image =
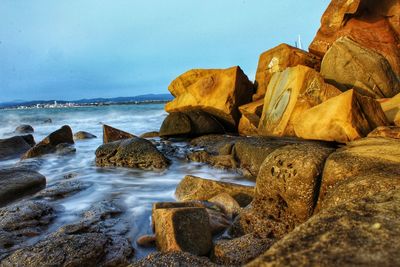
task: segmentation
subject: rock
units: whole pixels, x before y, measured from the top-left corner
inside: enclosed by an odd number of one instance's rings
[[[400,94],[398,94],[392,98],[386,99],[379,99],[379,101],[384,112],[388,120],[391,124],[395,124],[400,127],[400,124],[398,123],[396,124],[396,120],[400,123]]]
[[[66,180],[68,181],[63,181],[59,182],[54,185],[50,186],[36,194],[35,198],[48,198],[57,199],[64,198],[70,195],[77,193],[86,189],[90,187],[91,183],[87,182],[83,182],[79,180]]]
[[[135,135],[128,133],[123,131],[104,124],[103,125],[103,144],[107,144],[108,143],[125,139],[129,139],[135,137]]]
[[[206,209],[207,212],[209,216],[209,220],[211,232],[214,235],[218,234],[224,231],[231,225],[230,220],[224,211],[217,210],[213,209]]]
[[[205,179],[193,176],[187,175],[178,185],[175,192],[176,197],[180,201],[203,200],[207,200],[219,194],[223,193],[227,193],[235,199],[241,206],[245,206],[250,203],[253,197],[254,193],[254,187],[235,184],[231,183]]]
[[[384,137],[391,138],[400,139],[400,127],[398,126],[382,126],[377,128],[370,133],[369,132],[368,137]]]
[[[373,196],[348,202],[320,213],[314,216],[276,243],[261,256],[246,266],[311,266],[315,265],[328,266],[400,266],[400,221],[398,220],[400,212],[400,195],[398,189]]]
[[[153,216],[155,227],[156,241],[157,247],[161,252],[180,251],[190,252],[195,255],[205,255],[210,251],[212,246],[211,231],[209,220],[209,216],[204,208],[181,208],[157,209],[153,211]]]
[[[156,239],[155,235],[142,235],[144,236],[140,236],[136,241],[137,244],[142,247],[155,247],[156,245]]]
[[[399,48],[400,25],[399,21],[400,13],[400,5],[398,1],[387,0],[381,1],[371,1],[359,0],[353,1],[333,0],[325,12],[321,20],[321,26],[315,38],[309,48],[310,52],[321,57],[325,54],[335,41],[342,36],[347,36],[354,40],[361,45],[378,53],[384,56],[390,63],[397,76],[400,76],[400,53]]]
[[[259,60],[258,66],[256,74],[256,83],[257,91],[255,95],[253,95],[253,101],[264,99],[265,93],[272,76],[274,73],[283,71],[289,67],[294,67],[298,65],[302,65],[310,67],[315,69],[319,71],[321,60],[314,55],[300,49],[290,46],[286,44],[282,44],[261,54]]]
[[[4,139],[0,139],[0,160],[4,160],[11,159],[17,157],[21,155],[30,149],[31,149],[32,145],[30,143],[34,143],[33,136],[31,135],[27,135],[25,136],[15,136],[10,138]]]
[[[248,234],[241,237],[229,240],[220,240],[215,243],[211,257],[212,261],[218,264],[229,266],[241,266],[249,262],[257,257],[266,251],[275,241],[271,239],[263,239],[259,238],[252,234]]]
[[[74,134],[74,139],[76,140],[93,139],[98,137],[88,132],[83,131],[79,131]]]
[[[160,136],[159,132],[157,131],[153,131],[151,132],[147,132],[141,135],[140,134],[140,138],[155,138]]]
[[[378,102],[371,98],[360,95],[353,90],[349,90],[336,97],[332,98],[321,104],[303,112],[300,120],[295,122],[294,129],[297,136],[306,139],[333,141],[344,143],[364,137],[376,127],[388,125],[388,122]]]
[[[172,101],[166,104],[165,109],[168,113],[179,112],[183,112],[195,110],[201,110],[214,116],[225,125],[232,127],[237,126],[240,118],[238,107],[242,105],[250,102],[253,91],[253,84],[249,81],[247,77],[239,67],[234,67],[226,69],[197,69],[188,71],[177,78],[171,83],[168,89],[176,98]]]
[[[208,201],[214,203],[222,209],[229,218],[232,218],[239,214],[241,210],[241,208],[238,202],[231,196],[227,193],[221,193],[209,199]]]
[[[392,97],[400,92],[400,80],[393,71],[388,61],[381,55],[360,45],[354,41],[347,37],[342,37],[337,40],[327,52],[322,60],[321,73],[324,77],[326,81],[332,84],[343,91],[354,89],[360,94],[376,98],[383,98]]]
[[[164,120],[161,126],[160,131],[160,136],[183,136],[190,135],[192,129],[191,127],[191,123],[190,119],[185,113],[179,112],[176,112],[169,114]]]
[[[52,119],[50,118],[48,118],[44,120],[43,123],[47,124],[51,124],[52,123]]]
[[[32,133],[34,132],[34,130],[32,126],[25,124],[17,126],[14,132],[17,133],[21,134]]]
[[[156,252],[158,253],[153,253],[149,255],[145,258],[129,266],[130,267],[146,267],[150,266],[157,267],[182,266],[205,267],[214,267],[218,266],[210,261],[207,257],[202,257],[196,256],[186,252],[170,252],[164,253]]]
[[[134,137],[134,138],[117,141],[101,145],[96,151],[96,166],[107,167],[112,166],[136,168],[147,170],[163,170],[169,166],[169,160],[164,157],[154,146],[151,142],[145,139]]]
[[[42,175],[35,171],[25,169],[12,168],[8,169],[0,169],[0,207],[5,205],[18,199],[35,193],[45,188],[46,184],[46,178]]]
[[[257,135],[258,131],[258,127],[263,108],[264,103],[264,99],[261,99],[239,107],[239,111],[241,112],[242,116],[239,123],[238,131],[240,135],[246,135],[250,136],[253,135]]]
[[[303,112],[331,98],[340,94],[340,91],[331,85],[325,83],[321,75],[315,70],[305,66],[298,65],[297,67],[288,68],[284,71],[275,73],[272,77],[267,90],[264,101],[264,106],[258,129],[260,135],[271,136],[295,136],[294,127],[294,123],[298,120],[303,121]]]
[[[22,159],[25,159],[37,157],[56,152],[57,150],[57,146],[61,144],[66,144],[70,145],[74,144],[72,132],[71,128],[66,125],[59,129],[49,135],[25,153],[22,157]]]

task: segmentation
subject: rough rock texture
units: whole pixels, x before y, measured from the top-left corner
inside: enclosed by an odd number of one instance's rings
[[[168,89],[176,98],[172,101],[166,104],[165,109],[168,113],[177,112],[181,112],[195,110],[202,110],[213,115],[227,125],[232,127],[238,124],[240,117],[238,107],[251,101],[251,97],[254,91],[253,84],[249,81],[247,77],[239,67],[234,67],[226,69],[196,69],[188,71],[177,78],[171,83]]]
[[[103,144],[107,144],[108,143],[125,139],[129,139],[135,137],[135,135],[128,133],[123,131],[104,124],[103,127]]]
[[[47,186],[46,188],[35,195],[35,198],[48,198],[57,199],[64,198],[73,194],[77,193],[86,189],[90,187],[92,183],[86,182],[84,182],[80,180],[72,179],[74,180],[70,180],[62,181],[50,186]]]
[[[400,192],[395,190],[370,197],[354,200],[317,214],[276,243],[267,252],[246,266],[396,266],[400,265]]]
[[[20,125],[17,127],[16,128],[14,132],[17,133],[22,134],[33,133],[34,131],[33,127],[31,125],[23,124],[24,125]]]
[[[45,188],[46,184],[46,178],[38,172],[32,170],[13,168],[8,169],[0,169],[0,207],[25,196],[33,194]]]
[[[282,44],[261,54],[260,56],[255,80],[256,80],[255,84],[257,88],[257,91],[255,95],[253,95],[253,101],[264,99],[264,96],[271,78],[274,73],[283,71],[289,67],[294,67],[298,65],[302,65],[319,70],[321,62],[318,57],[303,50],[290,46],[286,44]]]
[[[175,195],[179,201],[203,200],[207,200],[221,193],[227,193],[235,199],[241,206],[245,206],[250,203],[253,197],[254,193],[254,187],[235,184],[231,183],[212,180],[197,177],[193,176],[187,175],[179,184],[176,189]]]
[[[130,267],[147,267],[151,266],[158,267],[184,266],[203,267],[214,267],[218,266],[210,261],[207,257],[202,257],[196,256],[186,252],[174,252],[162,253],[156,252],[158,253],[153,253],[149,255],[145,258],[129,266]]]
[[[362,0],[347,1],[345,0],[333,0],[325,12],[321,20],[321,26],[314,40],[310,45],[309,49],[312,53],[322,57],[336,40],[342,36],[348,36],[359,43],[364,47],[371,49],[383,55],[390,63],[395,72],[400,76],[400,52],[399,48],[400,22],[400,3],[396,0],[384,0],[380,1]]]
[[[258,129],[260,135],[271,136],[295,136],[293,127],[295,122],[302,119],[302,113],[307,110],[323,102],[332,97],[339,95],[340,91],[331,85],[327,84],[318,72],[308,67],[299,65],[299,66],[288,68],[282,72],[275,73],[272,77],[267,90],[264,101],[264,106]]]
[[[231,196],[227,193],[221,193],[209,199],[208,201],[213,203],[220,207],[229,218],[232,218],[239,214],[241,210],[241,208],[238,202]]]
[[[248,234],[241,237],[229,240],[218,240],[214,245],[211,257],[212,261],[218,264],[230,266],[243,265],[254,259],[266,251],[275,241],[271,239],[265,239],[259,238],[252,234]]]
[[[247,136],[246,135],[250,136],[253,135],[257,135],[258,131],[258,127],[262,112],[264,103],[264,99],[261,99],[239,107],[239,111],[241,112],[242,116],[239,123],[238,130],[239,134]]]
[[[379,101],[384,112],[389,122],[398,126],[400,126],[400,124],[396,123],[397,122],[395,121],[400,122],[400,94],[397,94],[397,95],[391,98],[387,99],[380,99]]]
[[[48,154],[57,152],[58,146],[63,144],[70,145],[74,144],[74,142],[71,128],[65,124],[64,126],[49,135],[25,153],[22,157],[22,159],[26,159],[31,158],[42,156]]]
[[[368,133],[368,137],[384,137],[391,138],[400,139],[400,127],[398,126],[381,126],[372,131],[369,135]]]
[[[0,139],[0,160],[5,160],[17,157],[21,155],[30,149],[35,143],[32,135],[28,135],[24,136],[15,136],[10,138],[4,139]]]
[[[134,137],[134,138],[117,141],[101,145],[96,151],[96,165],[101,167],[114,166],[136,168],[147,170],[163,170],[169,166],[169,160],[164,157],[155,147],[151,142],[145,139]]]
[[[211,230],[208,213],[205,208],[190,207],[188,208],[177,208],[157,209],[153,210],[153,218],[155,227],[156,243],[158,249],[162,252],[179,251],[183,251],[202,256],[208,254],[212,247]]]
[[[336,41],[324,56],[321,67],[321,73],[327,82],[332,84],[343,91],[350,89],[355,89],[358,93],[375,98],[385,98],[392,97],[400,92],[400,82],[399,78],[393,71],[388,61],[381,55],[360,45],[354,41],[347,37],[342,37]]]
[[[302,138],[307,139],[334,141],[344,143],[364,137],[376,127],[388,125],[388,122],[378,102],[369,97],[359,95],[353,90],[349,90],[336,97],[332,98],[321,104],[303,112],[300,120],[295,123],[294,128],[296,135]]]
[[[88,132],[83,131],[79,131],[74,134],[74,139],[76,140],[93,139],[98,137]]]

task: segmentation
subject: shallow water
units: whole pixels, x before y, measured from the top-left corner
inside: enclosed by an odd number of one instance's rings
[[[108,106],[58,109],[4,110],[0,110],[0,138],[6,138],[14,135],[13,131],[19,124],[31,124],[35,130],[34,136],[37,143],[50,133],[64,125],[69,125],[74,132],[85,131],[95,134],[98,138],[89,140],[78,141],[75,143],[76,153],[64,156],[50,155],[41,158],[37,170],[47,178],[47,187],[68,179],[76,179],[91,184],[88,188],[78,193],[52,202],[61,205],[56,219],[49,228],[40,238],[63,225],[74,222],[78,219],[81,213],[92,205],[101,201],[114,201],[125,207],[126,211],[123,215],[129,225],[128,235],[135,250],[135,258],[141,258],[154,250],[138,248],[135,241],[141,235],[151,233],[150,222],[151,206],[154,201],[175,201],[174,192],[177,185],[184,176],[189,174],[202,177],[245,184],[252,184],[252,182],[234,172],[215,169],[202,164],[194,163],[173,159],[172,164],[169,169],[161,173],[122,168],[100,168],[95,166],[95,151],[102,142],[102,123],[112,126],[137,135],[150,131],[158,130],[166,114],[162,104]],[[0,161],[0,167],[11,166],[19,162],[19,159],[4,161]],[[43,123],[48,118],[53,121],[49,124]],[[38,238],[30,239],[30,243],[36,242]]]

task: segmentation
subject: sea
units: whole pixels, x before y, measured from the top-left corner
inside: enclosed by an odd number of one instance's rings
[[[69,125],[74,132],[81,131],[86,131],[96,135],[96,139],[81,140],[75,142],[76,152],[68,155],[48,155],[31,161],[37,170],[47,178],[47,187],[51,187],[61,182],[72,179],[76,179],[88,185],[86,189],[63,198],[52,200],[53,204],[57,206],[57,216],[48,229],[40,236],[32,238],[28,242],[33,244],[47,235],[57,230],[61,226],[77,222],[85,211],[95,204],[103,201],[116,203],[123,208],[122,218],[128,226],[125,234],[129,239],[135,249],[135,258],[140,259],[156,249],[138,247],[136,243],[137,238],[145,234],[152,234],[151,223],[151,211],[152,203],[163,201],[176,201],[174,194],[177,185],[187,174],[212,179],[250,185],[255,184],[234,171],[216,169],[201,163],[195,163],[173,157],[171,166],[163,172],[156,172],[125,168],[103,168],[95,166],[95,151],[102,143],[102,125],[106,124],[133,134],[138,135],[152,131],[158,131],[162,122],[167,115],[162,104],[138,104],[136,105],[117,105],[64,108],[0,110],[0,139],[10,137],[15,135],[14,131],[17,126],[23,124],[30,124],[36,130],[33,134],[36,142],[40,141],[49,134],[64,125]],[[19,159],[0,161],[0,168],[10,167],[16,164],[21,164]],[[176,145],[187,145],[183,142]],[[47,122],[50,118],[51,124]]]

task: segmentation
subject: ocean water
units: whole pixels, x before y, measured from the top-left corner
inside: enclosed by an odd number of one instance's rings
[[[200,177],[245,184],[252,184],[252,182],[234,172],[217,169],[198,163],[191,163],[184,160],[172,159],[172,163],[168,170],[161,172],[153,172],[124,168],[100,168],[95,166],[95,151],[102,143],[102,123],[106,124],[137,135],[151,131],[157,131],[166,115],[162,104],[147,104],[143,105],[128,105],[70,108],[50,109],[10,110],[0,110],[0,138],[6,138],[15,135],[13,131],[19,124],[31,124],[35,130],[34,137],[37,143],[50,133],[64,125],[70,125],[73,132],[86,131],[94,134],[99,138],[75,142],[76,153],[62,156],[56,155],[48,155],[32,161],[39,162],[37,170],[47,178],[47,186],[50,187],[63,181],[75,179],[88,184],[88,188],[77,193],[51,202],[59,207],[57,217],[43,235],[32,239],[27,242],[33,243],[47,234],[57,230],[60,226],[78,221],[82,212],[100,201],[115,202],[124,207],[123,219],[129,227],[126,234],[135,249],[135,258],[142,258],[155,249],[144,249],[137,246],[135,240],[142,235],[151,233],[150,220],[152,202],[163,201],[175,201],[174,192],[177,185],[185,175],[195,175]],[[18,164],[19,159],[0,161],[0,168]],[[53,123],[45,123],[46,119],[51,119]]]

